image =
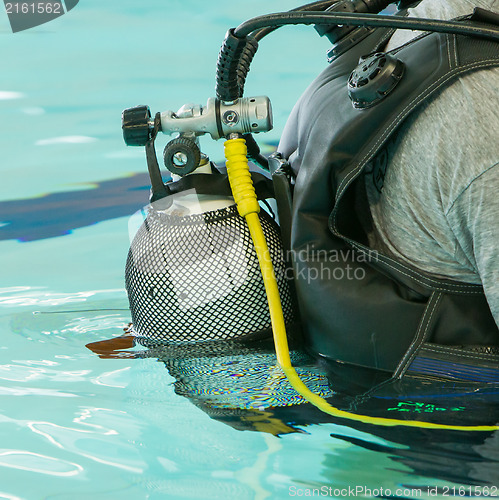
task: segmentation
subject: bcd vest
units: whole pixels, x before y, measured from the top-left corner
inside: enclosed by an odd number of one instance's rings
[[[394,30],[376,29],[369,36],[339,57],[311,84],[295,107],[287,123],[279,148],[283,159],[288,161],[295,178],[289,216],[282,200],[282,181],[286,164],[275,176],[276,195],[281,193],[280,208],[284,239],[288,241],[306,343],[312,351],[329,359],[389,371],[398,376],[404,374],[417,355],[455,361],[455,356],[488,366],[499,366],[499,356],[490,353],[499,343],[499,332],[488,306],[481,286],[435,278],[369,248],[363,225],[357,215],[361,206],[368,213],[363,186],[363,173],[407,116],[437,92],[466,72],[499,65],[499,43],[473,37],[435,33],[423,35],[390,53],[404,65],[404,74],[393,90],[376,104],[365,109],[354,109],[347,90],[347,83],[361,56],[381,51]],[[462,21],[468,24],[481,21],[475,13]],[[475,346],[464,352],[461,346]]]

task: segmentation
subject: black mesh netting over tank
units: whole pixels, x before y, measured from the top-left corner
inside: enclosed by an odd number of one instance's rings
[[[126,265],[126,285],[132,316],[133,330],[136,335],[168,342],[190,342],[241,338],[270,329],[271,324],[266,295],[257,257],[246,222],[238,213],[235,205],[230,207],[199,214],[183,216],[168,214],[149,207],[147,216],[132,242]],[[279,228],[273,219],[262,209],[260,218],[274,266],[286,322],[291,322],[294,317],[294,308],[286,271]]]

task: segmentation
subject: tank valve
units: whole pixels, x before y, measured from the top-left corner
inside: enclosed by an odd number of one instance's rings
[[[199,166],[201,158],[201,153],[199,148],[195,141],[187,137],[183,137],[181,136],[169,142],[164,149],[164,162],[167,169],[172,173],[181,176],[191,173]]]
[[[145,146],[151,137],[151,132],[154,124],[151,120],[151,115],[150,108],[145,105],[140,105],[135,107],[125,109],[122,113],[122,124],[123,136],[125,143],[129,146]]]
[[[154,119],[151,118],[151,112],[148,106],[142,105],[125,109],[122,114],[122,126],[124,141],[129,146],[146,146],[146,152],[150,173],[154,192],[159,196],[165,195],[154,148],[154,141],[159,131],[174,137],[166,146],[163,154],[165,166],[171,173],[181,176],[187,175],[206,163],[202,161],[198,138],[207,133],[215,140],[228,137],[232,134],[247,134],[270,131],[273,127],[272,107],[269,98],[265,96],[239,98],[233,102],[224,102],[216,98],[209,98],[206,105],[185,104],[177,112],[167,111],[156,114]]]
[[[160,114],[160,130],[164,133],[170,135],[187,135],[197,137],[209,133],[215,140],[226,137],[233,133],[244,134],[270,131],[273,127],[273,121],[271,105],[269,98],[265,96],[241,98],[231,103],[226,103],[214,98],[210,98],[205,106],[190,104],[183,105],[177,112],[165,111]],[[144,146],[149,141],[154,125],[149,107],[142,105],[123,110],[122,116],[122,126],[125,143],[130,146]]]

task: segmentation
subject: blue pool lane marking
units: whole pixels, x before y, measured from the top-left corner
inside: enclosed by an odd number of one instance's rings
[[[75,229],[92,225],[100,222],[122,217],[129,217],[149,203],[150,179],[148,173],[136,173],[126,177],[100,182],[91,182],[96,188],[55,193],[33,198],[4,201],[0,201],[0,240],[17,240],[21,242],[27,242],[62,236],[69,234]],[[266,156],[275,151],[278,143],[274,141],[262,141],[259,145]],[[217,169],[222,166],[216,162]],[[164,183],[170,179],[164,178]]]
[[[147,173],[139,173],[127,177],[95,183],[96,188],[54,193],[39,197],[18,200],[0,201],[0,240],[17,240],[21,242],[28,242],[70,234],[72,230],[112,219],[129,216],[147,204],[149,197],[150,181]]]

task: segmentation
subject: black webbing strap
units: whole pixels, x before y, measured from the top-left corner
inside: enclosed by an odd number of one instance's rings
[[[176,194],[185,191],[193,189],[199,194],[227,196],[233,196],[230,187],[227,175],[216,173],[210,174],[193,174],[185,176],[175,182],[170,182],[163,186],[167,193],[165,196]],[[258,200],[261,200],[274,197],[274,193],[272,180],[257,172],[251,172],[251,176],[253,181]]]

